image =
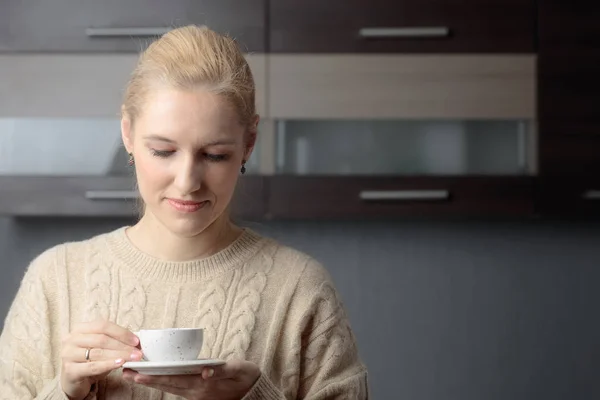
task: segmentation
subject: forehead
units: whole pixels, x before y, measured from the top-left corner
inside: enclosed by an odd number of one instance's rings
[[[201,139],[206,136],[214,137],[226,135],[230,136],[243,134],[244,129],[233,106],[223,96],[203,90],[186,91],[170,89],[154,90],[145,101],[143,111],[138,120],[138,127],[146,133],[157,134],[171,137],[175,140],[187,138],[194,138]]]

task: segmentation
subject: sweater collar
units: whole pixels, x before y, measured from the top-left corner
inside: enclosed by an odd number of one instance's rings
[[[135,276],[155,281],[185,282],[209,280],[223,273],[243,265],[264,246],[265,239],[255,232],[249,229],[244,229],[238,238],[228,246],[220,251],[208,257],[187,261],[174,262],[155,258],[143,252],[132,244],[126,233],[127,225],[105,235],[108,247],[118,260],[127,266],[127,271]]]

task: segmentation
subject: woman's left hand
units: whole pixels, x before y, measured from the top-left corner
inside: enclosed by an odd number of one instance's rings
[[[123,370],[123,379],[129,382],[143,385],[192,400],[214,399],[233,400],[240,400],[249,392],[260,376],[261,372],[258,366],[252,362],[239,360],[232,360],[221,366],[208,367],[203,370],[201,375],[157,376],[143,375],[128,369]]]

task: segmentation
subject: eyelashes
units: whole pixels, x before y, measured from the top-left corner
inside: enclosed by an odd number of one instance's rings
[[[162,158],[166,158],[173,154],[173,151],[167,151],[151,149],[152,153],[152,155],[158,157]]]
[[[203,153],[203,157],[212,162],[217,162],[226,161],[229,157],[229,155],[225,154],[219,154]],[[166,158],[170,156],[174,153],[174,151],[166,150],[159,150],[151,149],[152,153],[153,156],[162,158]]]

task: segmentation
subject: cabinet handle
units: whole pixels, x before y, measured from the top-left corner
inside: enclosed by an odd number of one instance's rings
[[[450,196],[449,191],[445,190],[390,190],[388,191],[360,191],[359,196],[360,200],[367,201],[379,201],[383,200],[392,201],[424,201],[447,200]]]
[[[586,200],[600,200],[600,190],[587,190],[582,194],[582,198]]]
[[[130,27],[124,27],[120,28],[86,28],[86,35],[89,37],[146,37],[162,36],[173,28],[161,27],[142,27],[138,28]]]
[[[85,192],[85,198],[91,200],[123,200],[138,199],[139,195],[137,191],[129,190],[91,190]]]
[[[448,27],[406,27],[402,28],[386,27],[380,28],[361,28],[359,31],[359,36],[363,38],[415,38],[446,37],[451,33]]]

